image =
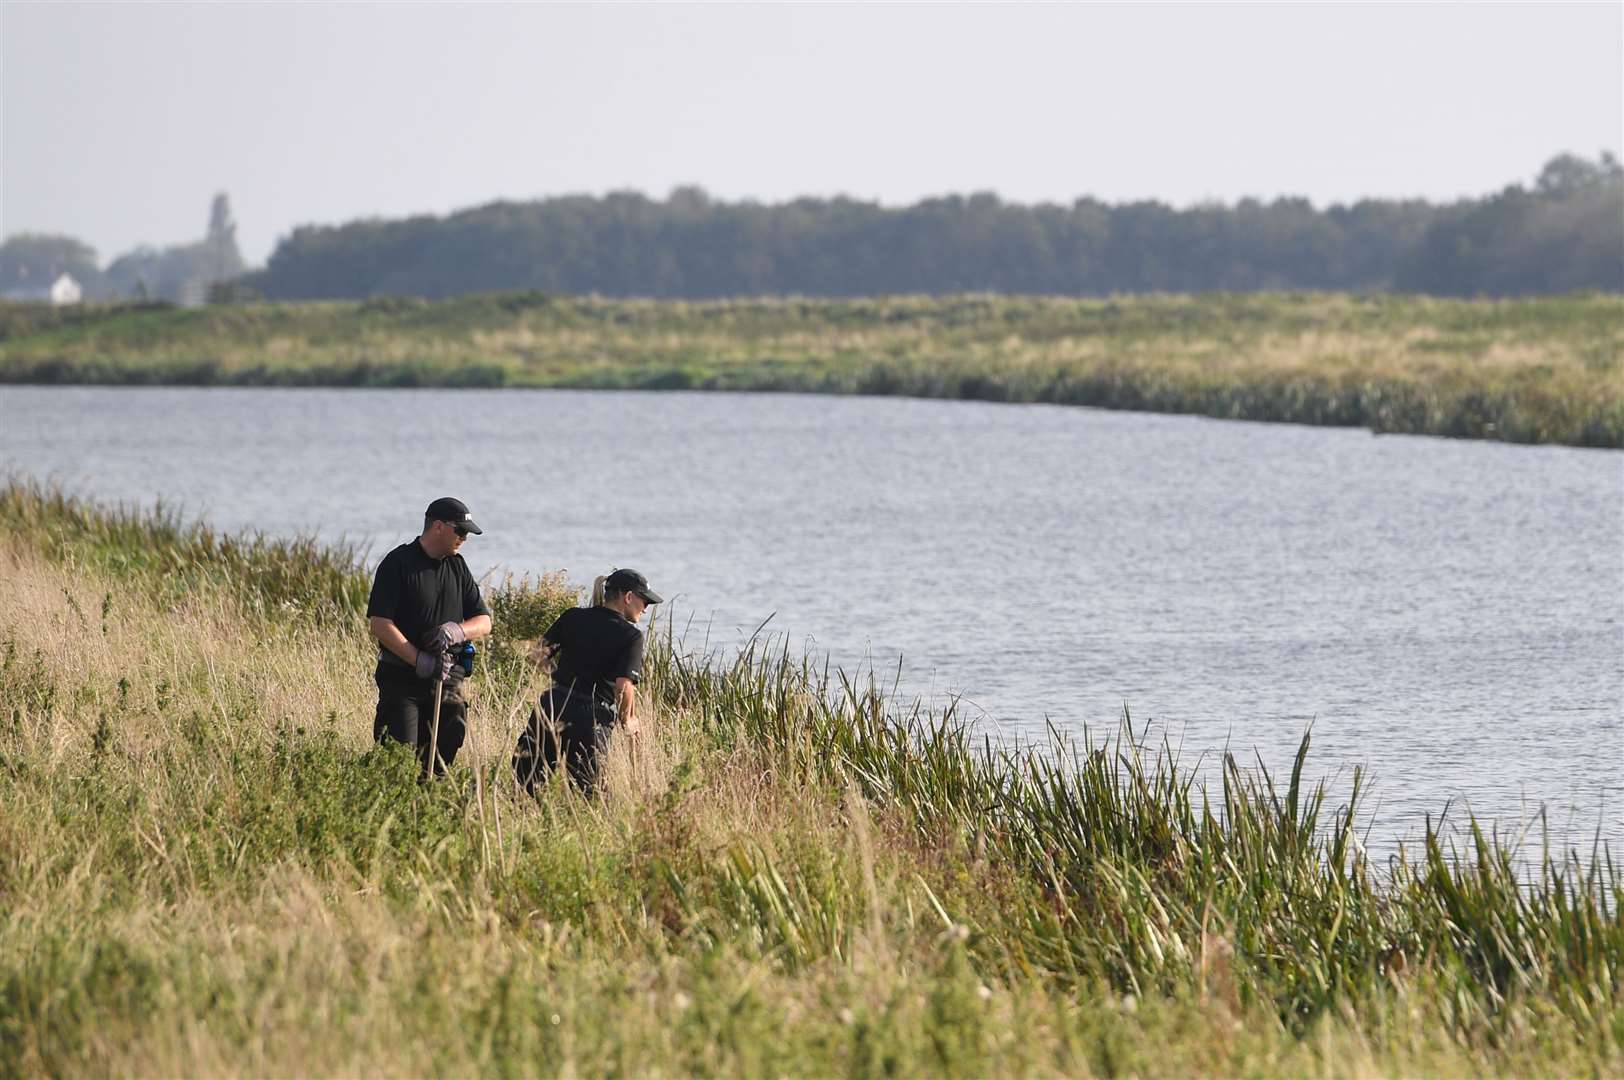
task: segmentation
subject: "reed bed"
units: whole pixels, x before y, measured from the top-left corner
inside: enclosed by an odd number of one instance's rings
[[[369,590],[360,552],[351,546],[320,544],[313,538],[273,539],[261,534],[223,535],[203,523],[186,524],[175,508],[95,507],[29,480],[12,480],[0,489],[0,511],[9,529],[29,536],[43,550],[54,550],[74,565],[90,566],[134,587],[175,599],[198,589],[218,589],[250,613],[266,618],[282,617],[329,627],[349,622],[364,610]]]
[[[1377,431],[1609,447],[1624,445],[1624,297],[1599,294],[1493,301],[1382,295],[1309,294],[1175,295],[1091,299],[979,296],[845,300],[764,299],[695,303],[558,297],[516,292],[429,302],[387,298],[353,303],[258,304],[185,311],[146,306],[93,308],[69,313],[0,305],[0,382],[308,386],[552,387],[814,392],[1049,403],[1368,428]]]
[[[256,537],[231,543],[167,514],[104,510],[16,483],[1,493],[0,669],[0,1073],[677,1073],[771,1075],[1620,1074],[1624,882],[1607,853],[1543,852],[1535,864],[1475,826],[1461,849],[1433,829],[1414,853],[1371,867],[1357,836],[1358,800],[1330,807],[1304,740],[1289,778],[1226,759],[1218,788],[1206,791],[1166,748],[1145,747],[1132,728],[1021,751],[980,741],[954,717],[890,702],[880,690],[759,643],[734,657],[692,656],[668,632],[659,638],[643,690],[651,718],[645,737],[615,744],[606,792],[589,802],[558,783],[533,800],[515,791],[505,761],[536,685],[517,657],[522,642],[575,595],[555,578],[494,585],[495,661],[476,675],[470,741],[451,781],[421,786],[409,754],[373,747],[363,573],[350,554]],[[231,560],[250,546],[282,565],[274,592]]]

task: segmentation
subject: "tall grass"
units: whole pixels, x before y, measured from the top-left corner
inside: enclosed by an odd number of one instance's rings
[[[71,563],[91,566],[133,586],[177,601],[196,589],[216,587],[252,612],[331,626],[344,624],[364,610],[370,584],[362,571],[361,553],[350,547],[320,544],[311,536],[286,541],[256,534],[241,536],[219,534],[203,522],[187,523],[174,508],[94,507],[30,480],[12,480],[0,489],[0,514],[9,530],[25,534],[34,544]]]
[[[1477,829],[1459,851],[1433,829],[1413,856],[1372,868],[1355,833],[1359,797],[1334,807],[1313,774],[1308,737],[1284,783],[1230,759],[1210,792],[1164,748],[1144,747],[1128,725],[1108,739],[1056,737],[1039,753],[979,743],[953,716],[902,707],[876,689],[759,644],[732,658],[691,656],[668,634],[655,644],[644,689],[650,731],[613,747],[605,794],[587,802],[559,782],[534,801],[515,791],[505,761],[536,686],[523,666],[503,658],[476,675],[470,742],[450,782],[418,785],[409,755],[370,745],[370,649],[359,614],[364,574],[349,557],[263,539],[229,545],[169,516],[106,511],[15,483],[2,494],[0,613],[0,1072],[281,1073],[567,1072],[781,1074],[1616,1073],[1620,1067],[1621,878],[1607,854],[1544,853],[1531,875],[1502,841]],[[554,581],[515,581],[493,590],[493,656],[507,657],[573,594]],[[276,603],[231,554],[249,543],[288,565]],[[191,567],[183,591],[162,584],[176,566]]]
[[[114,307],[57,315],[0,306],[0,382],[221,385],[408,386],[529,386],[825,392],[1065,404],[1368,428],[1378,431],[1624,447],[1624,297],[1596,295],[1489,301],[1325,294],[1162,296],[1098,299],[978,296],[817,301],[790,299],[698,303],[580,299],[514,292],[428,303],[403,299],[241,306],[191,311]]]

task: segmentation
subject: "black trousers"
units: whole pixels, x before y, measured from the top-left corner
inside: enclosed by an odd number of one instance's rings
[[[615,717],[613,707],[593,700],[592,696],[555,687],[542,694],[516,746],[513,763],[516,778],[523,789],[533,794],[561,763],[565,765],[573,782],[582,793],[591,794],[599,778],[600,756],[609,739]]]
[[[436,775],[443,773],[452,762],[465,739],[467,706],[462,679],[454,678],[441,684],[434,680],[418,679],[411,673],[379,670],[375,676],[379,691],[374,727],[374,739],[380,743],[390,740],[413,746],[426,775],[429,767],[435,692],[442,687],[438,739],[438,760],[435,766]]]

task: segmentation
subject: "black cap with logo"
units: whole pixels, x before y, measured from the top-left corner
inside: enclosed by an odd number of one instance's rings
[[[646,577],[638,571],[631,569],[616,569],[605,579],[605,589],[620,592],[632,592],[640,596],[650,604],[658,604],[663,602],[663,598],[650,589]]]
[[[434,500],[425,511],[425,517],[434,520],[443,521],[467,533],[482,534],[482,529],[473,521],[465,504],[456,498],[445,497]]]

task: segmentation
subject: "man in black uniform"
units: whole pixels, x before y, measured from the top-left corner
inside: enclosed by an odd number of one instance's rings
[[[380,657],[374,678],[380,690],[373,733],[380,743],[387,738],[414,746],[427,774],[430,768],[431,729],[435,695],[440,694],[439,742],[433,773],[440,774],[451,762],[465,739],[467,702],[462,688],[463,670],[452,657],[452,649],[490,633],[492,619],[459,549],[469,533],[482,534],[462,502],[449,497],[434,500],[426,510],[422,535],[388,552],[377,569],[368,607],[370,630],[380,643]]]

